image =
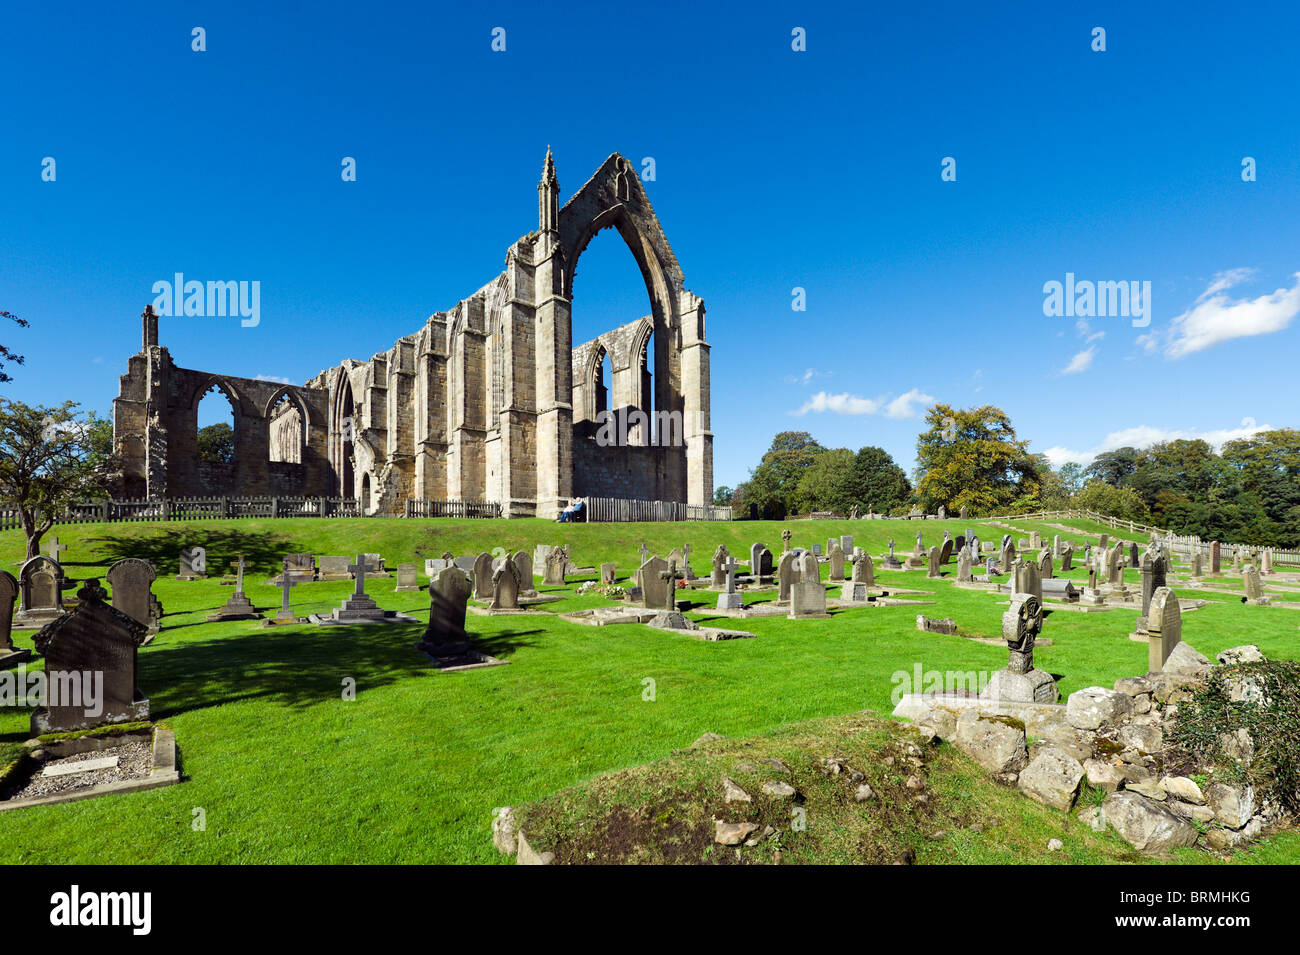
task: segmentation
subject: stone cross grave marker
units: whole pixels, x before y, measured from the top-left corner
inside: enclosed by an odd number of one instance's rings
[[[738,565],[734,557],[728,555],[723,566],[726,590],[718,596],[717,609],[729,609],[734,610],[743,609],[743,595],[736,591],[735,582],[735,573]]]
[[[67,550],[67,545],[61,544],[58,537],[54,536],[49,539],[46,545],[45,552],[47,556],[61,564],[62,560],[61,553]]]

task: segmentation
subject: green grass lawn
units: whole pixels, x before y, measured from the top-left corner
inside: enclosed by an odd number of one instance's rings
[[[705,569],[718,542],[742,559],[757,539],[779,554],[784,526],[803,547],[845,532],[878,556],[893,534],[899,551],[909,551],[919,528],[929,544],[969,528],[992,541],[1003,532],[976,521],[558,525],[544,521],[300,520],[59,526],[69,576],[101,576],[113,560],[130,556],[153,559],[161,574],[153,589],[166,608],[165,628],[140,655],[139,685],[152,701],[153,715],[176,730],[185,782],[165,789],[3,814],[3,861],[101,863],[495,862],[489,828],[493,807],[537,800],[607,772],[662,759],[710,730],[733,738],[766,733],[791,722],[870,708],[887,715],[900,675],[922,670],[992,672],[1007,663],[1004,648],[914,630],[916,613],[954,617],[965,634],[998,637],[1004,598],[925,579],[924,573],[876,572],[879,584],[934,591],[930,605],[854,609],[817,621],[711,619],[718,625],[748,630],[758,639],[712,643],[642,626],[584,627],[556,619],[555,612],[608,604],[601,596],[577,596],[571,584],[543,615],[468,618],[482,649],[511,665],[453,674],[439,673],[413,648],[423,626],[260,629],[257,622],[204,623],[231,593],[216,580],[176,582],[179,550],[193,544],[207,546],[209,573],[217,574],[241,552],[249,562],[246,590],[256,605],[274,611],[281,593],[264,583],[291,550],[327,554],[382,553],[389,564],[435,556],[568,543],[581,567],[615,560],[622,576],[636,568],[641,543],[660,554],[688,542],[697,573]],[[1038,664],[1058,676],[1062,693],[1146,671],[1146,646],[1129,640],[1133,611],[1092,614],[1057,611],[1047,620]],[[1256,642],[1269,658],[1300,659],[1300,612],[1217,600],[1185,617],[1184,638],[1207,656],[1239,643]],[[291,591],[299,614],[335,607],[353,585],[341,582],[300,584]],[[385,607],[427,619],[426,592],[393,593],[394,578],[367,580],[367,590]],[[1300,840],[1288,833],[1239,857],[1246,861],[1300,861]],[[1111,861],[1124,855],[1111,836],[1079,841],[1070,861]],[[0,744],[27,738],[28,711],[0,710]],[[1007,861],[1006,847],[969,840],[959,861]],[[15,574],[24,549],[19,532],[0,532],[0,560]],[[709,623],[713,595],[699,592],[697,620]],[[355,680],[356,701],[343,700],[344,684]],[[654,702],[642,700],[646,679],[654,680]],[[203,832],[191,825],[199,808],[207,821]],[[30,647],[31,632],[18,632],[14,642]]]

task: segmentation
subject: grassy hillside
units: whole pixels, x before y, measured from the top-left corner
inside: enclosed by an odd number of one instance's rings
[[[920,528],[929,542],[970,527],[989,540],[1002,532],[974,521],[567,525],[538,521],[301,520],[63,526],[58,528],[70,576],[101,576],[110,562],[129,555],[154,560],[163,575],[154,588],[167,610],[166,629],[141,653],[139,682],[158,717],[176,730],[186,782],[172,788],[6,814],[2,860],[13,862],[497,862],[489,837],[492,807],[537,800],[605,773],[664,758],[706,732],[749,738],[795,721],[850,713],[866,707],[888,714],[899,679],[915,670],[992,671],[1006,664],[1006,650],[965,639],[916,632],[914,615],[953,616],[967,635],[998,636],[1002,605],[996,595],[954,588],[916,574],[877,572],[881,584],[933,591],[928,607],[863,608],[799,623],[780,617],[742,622],[758,639],[713,643],[646,627],[583,627],[543,615],[469,618],[483,649],[512,665],[456,674],[439,673],[412,649],[423,626],[260,629],[256,622],[203,623],[231,592],[216,580],[179,582],[172,579],[182,546],[206,545],[212,573],[242,552],[252,565],[246,590],[259,607],[278,608],[280,592],[263,584],[285,552],[382,553],[390,565],[424,556],[568,542],[584,567],[613,559],[623,575],[635,568],[641,543],[659,553],[688,542],[699,570],[720,541],[741,557],[755,539],[779,552],[781,529],[789,525],[799,546],[845,532],[878,555],[892,533],[905,551]],[[1128,640],[1134,613],[1083,614],[1060,611],[1048,620],[1038,664],[1058,675],[1063,693],[1145,670],[1146,647]],[[1300,614],[1276,608],[1248,608],[1225,599],[1185,617],[1185,638],[1204,653],[1254,641],[1271,657],[1300,659]],[[291,592],[300,614],[337,606],[351,583],[304,583]],[[367,583],[380,605],[427,619],[427,593],[393,593],[393,577]],[[1272,861],[1300,860],[1300,843],[1286,835],[1248,856]],[[27,712],[0,710],[0,743],[26,739]],[[0,532],[0,559],[14,571],[24,549],[18,532]],[[603,605],[603,597],[576,597],[572,582],[549,612]],[[707,623],[714,596],[700,593],[698,620]],[[348,678],[357,682],[355,703],[340,698]],[[655,702],[642,700],[645,679],[654,680]],[[196,808],[204,809],[206,831],[192,828]],[[31,633],[17,633],[17,645],[30,646]]]

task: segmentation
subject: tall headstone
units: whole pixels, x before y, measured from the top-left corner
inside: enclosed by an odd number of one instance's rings
[[[23,562],[18,577],[20,608],[14,619],[14,627],[30,629],[41,627],[65,613],[62,602],[62,592],[64,588],[64,574],[60,564],[47,556],[38,555]]]
[[[1149,650],[1148,669],[1153,672],[1162,670],[1169,655],[1182,639],[1181,610],[1178,599],[1169,587],[1159,587],[1153,593],[1147,617],[1148,646]]]
[[[1261,558],[1261,570],[1263,574],[1268,575],[1274,574],[1272,552],[1272,548],[1266,548],[1262,551]]]
[[[1050,579],[1054,577],[1054,571],[1052,557],[1050,551],[1045,547],[1041,553],[1038,560],[1038,568],[1040,579]]]
[[[799,558],[798,578],[792,586],[790,600],[791,611],[788,615],[790,619],[800,619],[826,617],[826,590],[821,581],[816,559],[812,554],[808,553]]]
[[[473,598],[480,600],[491,600],[493,592],[493,578],[492,559],[490,554],[486,552],[480,552],[475,558],[472,575],[473,585]]]
[[[1130,542],[1128,550],[1128,566],[1136,568],[1140,566],[1140,552],[1136,542]]]
[[[1152,597],[1157,588],[1167,586],[1166,564],[1164,558],[1157,556],[1152,552],[1148,552],[1142,556],[1140,564],[1141,578],[1141,594],[1142,608],[1137,620],[1137,632],[1145,632],[1147,628],[1147,618]]]
[[[1193,578],[1198,578],[1203,576],[1203,569],[1202,556],[1198,547],[1192,550],[1191,558],[1190,575]]]
[[[511,561],[515,566],[521,590],[519,596],[530,597],[535,597],[537,593],[534,586],[534,575],[532,558],[525,551],[519,550],[512,556]]]
[[[1218,575],[1221,571],[1221,544],[1217,541],[1212,541],[1210,544],[1209,569],[1210,575]]]
[[[1064,573],[1073,570],[1073,563],[1074,549],[1072,544],[1068,542],[1063,547],[1061,554],[1061,571]]]
[[[729,555],[725,545],[719,545],[716,549],[712,559],[710,585],[716,587],[726,585],[726,572],[725,568]]]
[[[15,605],[18,595],[18,581],[14,576],[6,571],[0,571],[0,670],[30,659],[30,650],[15,648],[11,635]]]
[[[941,571],[941,548],[937,545],[930,548],[928,554],[928,565],[927,578],[938,578],[942,576]]]
[[[290,590],[300,582],[287,572],[280,576],[279,585],[282,591],[282,600],[281,605],[273,622],[277,624],[287,624],[299,622],[292,610],[290,604],[291,598]]]
[[[449,567],[435,575],[428,588],[431,599],[428,625],[417,647],[434,658],[452,658],[466,654],[470,648],[470,640],[465,628],[467,603],[471,592],[471,586],[467,576],[459,568]]]
[[[799,573],[794,552],[786,552],[782,554],[777,569],[778,595],[777,604],[782,605],[788,604],[794,582],[798,579]]]
[[[518,600],[520,588],[520,582],[515,564],[511,561],[506,561],[500,568],[494,571],[492,578],[492,592],[489,610],[509,610],[518,609],[519,605]]]
[[[662,575],[669,570],[669,562],[657,557],[652,557],[640,566],[638,576],[642,590],[644,606],[649,609],[664,609],[675,582],[665,579]]]
[[[972,582],[972,556],[969,547],[963,546],[958,553],[958,574],[957,578],[958,582]]]
[[[148,632],[157,633],[161,622],[153,615],[154,606],[151,590],[156,574],[152,564],[139,558],[125,558],[114,563],[107,572],[106,578],[112,590],[112,604],[114,608],[126,614],[145,626]]]
[[[147,637],[145,626],[106,603],[107,594],[97,579],[89,579],[78,592],[78,604],[72,611],[48,624],[34,638],[35,649],[44,656],[44,668],[51,691],[45,705],[31,716],[32,735],[81,730],[105,724],[149,720],[149,701],[136,687],[137,651]],[[68,699],[61,695],[73,686],[80,686],[82,674],[96,674],[98,700]],[[55,699],[54,687],[60,687],[59,699]]]
[[[1109,535],[1106,533],[1102,533],[1099,538],[1098,545],[1099,548],[1105,550],[1109,545]]]
[[[847,560],[854,552],[854,539],[853,535],[841,535],[839,540],[841,549]]]
[[[1251,563],[1243,566],[1243,586],[1246,596],[1246,604],[1255,606],[1262,605],[1266,602],[1263,593],[1261,576],[1257,567]]]
[[[739,610],[743,608],[743,595],[736,591],[735,580],[735,574],[737,563],[734,558],[728,555],[723,566],[725,591],[718,596],[717,609]]]
[[[57,536],[53,536],[47,541],[43,551],[50,558],[61,564],[62,562],[62,553],[67,550],[67,545],[61,544]]]
[[[567,547],[552,547],[546,555],[544,584],[548,586],[562,586],[566,583],[565,576],[565,571],[569,561]]]
[[[829,574],[829,580],[833,582],[842,582],[845,578],[844,572],[845,560],[844,553],[838,541],[834,540],[828,554],[830,571]]]

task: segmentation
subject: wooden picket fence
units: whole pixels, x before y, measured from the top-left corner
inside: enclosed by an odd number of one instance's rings
[[[498,518],[502,516],[502,505],[496,502],[474,502],[427,500],[422,499],[407,499],[405,507],[405,517],[410,518]]]
[[[731,507],[710,505],[690,505],[682,502],[623,499],[604,497],[584,497],[587,522],[672,522],[695,521],[731,521],[733,516]]]
[[[342,498],[272,497],[230,497],[208,498],[184,498],[92,501],[72,505],[55,519],[55,524],[70,524],[253,518],[271,519],[313,517],[331,518],[363,516],[358,500]],[[22,527],[19,512],[12,508],[2,508],[0,512],[0,531]]]

